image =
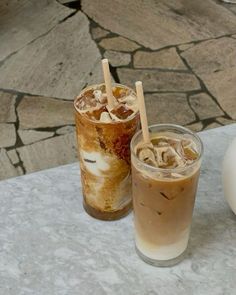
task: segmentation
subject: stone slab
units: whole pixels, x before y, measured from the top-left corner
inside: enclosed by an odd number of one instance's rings
[[[77,161],[77,149],[75,141],[75,133],[69,133],[69,134],[58,136],[38,142],[25,146],[16,149],[18,152],[25,168],[27,173],[45,169],[74,162]]]
[[[195,116],[193,112],[190,108],[187,101],[186,94],[172,93],[170,94],[145,94],[145,100],[148,120],[149,124],[164,123],[171,123],[175,124],[184,125],[188,124],[196,120]]]
[[[114,67],[123,66],[128,65],[131,61],[131,55],[129,53],[117,52],[109,50],[108,50],[104,53],[104,57],[108,59],[110,64]]]
[[[198,115],[201,121],[202,120],[209,118],[220,116],[224,115],[223,111],[220,108],[208,94],[204,93],[198,93],[200,94],[193,95],[189,97],[189,100],[190,104],[195,111]]]
[[[70,101],[65,101],[52,98],[32,96],[24,96],[17,108],[18,115],[20,123],[20,129],[26,129],[43,128],[61,126],[68,124],[74,124],[74,112],[73,103]]]
[[[190,66],[198,75],[211,73],[214,72],[219,71],[236,66],[236,40],[228,37],[202,42],[189,49],[185,51],[181,54],[187,61]]]
[[[236,14],[236,10],[235,3],[230,3],[231,0],[225,0],[225,2],[222,1],[224,0],[214,0],[215,2],[221,5],[232,12]]]
[[[125,84],[133,88],[135,82],[141,80],[143,83],[144,90],[147,92],[152,91],[174,91],[174,92],[178,91],[183,92],[200,89],[200,85],[198,80],[194,75],[187,73],[168,72],[164,72],[152,70],[137,70],[122,68],[117,68],[117,72],[120,79],[121,83]]]
[[[185,70],[187,69],[183,62],[177,53],[175,48],[168,48],[170,49],[166,49],[159,51],[155,52],[143,51],[137,51],[134,55],[134,59],[133,63],[135,68],[161,68],[166,69],[181,70]]]
[[[221,71],[209,74],[202,74],[201,76],[206,86],[211,93],[218,101],[222,108],[232,119],[236,119],[236,101],[235,97],[236,89],[236,67],[232,67]]]
[[[86,16],[82,13],[78,11],[74,16],[59,24],[46,35],[32,43],[29,44],[6,61],[1,68],[0,87],[9,89],[13,89],[24,92],[34,94],[67,99],[73,99],[87,83],[93,83],[100,81],[102,76],[102,72],[100,62],[101,57],[98,49],[91,37],[89,33],[89,22]]]
[[[187,44],[183,44],[178,46],[179,50],[184,51],[188,49],[193,47],[195,44],[193,43],[189,43]]]
[[[91,31],[91,32],[93,39],[99,39],[108,35],[110,32],[99,27],[94,27],[96,28],[92,28]]]
[[[1,123],[0,126],[0,148],[5,147],[10,147],[15,145],[16,141],[16,132],[14,124],[7,124]]]
[[[19,129],[18,132],[19,135],[22,141],[25,145],[42,140],[43,139],[51,137],[54,135],[54,132],[41,131],[29,130],[23,130]]]
[[[18,176],[18,173],[16,169],[12,164],[9,159],[7,155],[7,153],[5,149],[1,149],[0,147],[0,181],[11,177],[15,177]]]
[[[20,160],[17,153],[15,149],[13,149],[8,151],[7,150],[7,154],[13,165],[14,165],[20,162]]]
[[[17,166],[16,168],[18,175],[19,176],[24,175],[24,172],[21,166]]]
[[[16,99],[16,95],[13,95],[13,94],[0,91],[0,123],[5,123],[16,122],[15,103]]]
[[[194,123],[186,126],[186,127],[195,132],[199,132],[202,131],[203,127],[203,126],[202,122],[196,122],[198,123]]]
[[[54,0],[26,0],[22,1],[14,0],[9,1],[7,0],[0,0],[0,7],[0,61],[21,49],[28,44],[39,37],[48,32],[53,28],[61,21],[73,12],[74,10],[61,5]]]
[[[220,117],[216,119],[217,121],[218,122],[223,125],[227,125],[236,123],[236,121],[235,120],[231,120],[223,117]]]
[[[113,32],[135,41],[151,49],[156,49],[175,44],[179,44],[204,39],[213,38],[227,34],[235,33],[236,23],[236,16],[227,9],[211,0],[186,1],[180,0],[173,0],[169,1],[163,0],[148,0],[144,2],[143,0],[130,1],[120,0],[113,1],[112,6],[109,0],[103,0],[102,3],[98,0],[82,0],[82,7],[83,11],[103,27]]]
[[[234,119],[236,119],[236,102],[235,97],[236,85],[235,81],[236,77],[236,40],[228,37],[224,37],[219,39],[202,42],[198,44],[186,51],[181,54],[187,61],[192,68],[201,78],[212,95],[215,96],[221,106],[225,112]]]
[[[75,132],[75,126],[64,126],[62,127],[57,129],[56,132],[57,134],[61,135],[73,132]]]
[[[118,37],[106,38],[100,41],[99,44],[102,47],[107,50],[131,52],[139,48],[140,46],[140,45],[125,38],[120,36]]]
[[[99,221],[89,216],[84,212],[82,204],[82,193],[78,163],[44,171],[5,181],[0,183],[1,233],[0,237],[1,251],[0,267],[1,271],[1,290],[4,294],[19,295],[79,294],[84,295],[187,295],[233,295],[235,290],[235,277],[236,237],[235,233],[236,217],[231,211],[224,198],[221,175],[223,158],[226,150],[236,133],[236,124],[200,133],[205,149],[192,224],[189,245],[184,259],[179,265],[169,268],[157,268],[143,262],[135,253],[134,242],[133,213],[116,222],[109,222]]]
[[[204,130],[207,130],[215,128],[221,127],[222,125],[216,122],[214,122],[210,124],[205,127]]]

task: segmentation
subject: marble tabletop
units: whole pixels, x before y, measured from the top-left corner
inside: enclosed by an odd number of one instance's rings
[[[114,222],[104,222],[93,219],[84,212],[82,206],[82,197],[78,164],[67,165],[0,182],[0,294],[35,295],[41,294],[46,295],[57,294],[102,295],[106,294],[125,295],[174,295],[193,294],[197,295],[210,294],[219,295],[236,294],[236,218],[224,200],[221,182],[221,168],[223,155],[229,143],[236,135],[236,124],[200,133],[205,146],[205,153],[194,214],[191,236],[186,259],[178,265],[170,268],[156,268],[141,261],[136,254],[134,248],[132,214],[121,220]]]

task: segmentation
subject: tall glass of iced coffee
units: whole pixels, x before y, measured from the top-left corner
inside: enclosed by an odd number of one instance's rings
[[[168,124],[151,125],[149,128],[150,139],[149,143],[144,143],[141,131],[137,132],[131,142],[132,181],[133,191],[133,199],[135,230],[136,249],[140,257],[148,263],[158,266],[170,266],[176,264],[183,258],[188,242],[193,210],[197,188],[203,148],[200,138],[189,130],[180,126]]]
[[[76,112],[75,116],[76,120],[76,125],[82,184],[85,210],[92,216],[99,219],[108,220],[114,220],[120,218],[128,213],[132,206],[131,185],[130,160],[130,142],[132,137],[139,128],[139,116],[135,91],[121,84],[112,84],[112,95],[114,99],[114,107],[111,109],[108,104],[106,88],[105,84],[100,84],[86,87],[75,100],[74,104]]]

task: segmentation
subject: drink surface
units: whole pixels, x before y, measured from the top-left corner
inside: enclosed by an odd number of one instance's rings
[[[75,102],[76,114],[75,113],[78,145],[84,201],[84,209],[91,215],[100,219],[118,219],[127,213],[131,207],[131,184],[130,161],[130,142],[132,137],[139,127],[139,117],[137,107],[136,95],[130,88],[117,84],[113,88],[113,94],[115,102],[115,107],[111,110],[107,104],[107,98],[104,85],[100,84],[87,88],[76,98]]]
[[[125,87],[117,85],[113,87],[113,95],[115,106],[112,110],[109,108],[104,84],[98,84],[100,85],[95,85],[86,90],[79,96],[77,98],[75,102],[75,106],[80,113],[85,115],[90,119],[98,122],[107,123],[117,122],[126,120],[132,118],[138,111],[137,101],[136,96],[132,89]]]
[[[140,142],[135,146],[134,150],[136,157],[132,155],[133,204],[134,210],[136,245],[139,251],[148,258],[156,260],[168,260],[173,259],[183,253],[187,246],[198,180],[200,167],[198,150],[196,144],[188,134],[178,134],[170,132],[160,132],[158,133],[151,133],[151,143],[147,144]]]
[[[199,157],[196,145],[189,135],[185,134],[182,135],[169,132],[164,132],[156,134],[151,134],[151,143],[144,143],[142,142],[137,145],[135,149],[135,153],[140,160],[150,166],[162,169],[169,169],[182,168],[187,167],[194,163]],[[173,172],[172,176],[177,178],[181,176]]]

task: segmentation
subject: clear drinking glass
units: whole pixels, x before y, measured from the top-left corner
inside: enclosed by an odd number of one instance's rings
[[[80,161],[82,189],[83,189],[83,204],[84,208],[88,214],[98,219],[107,220],[113,220],[121,218],[129,212],[132,206],[131,183],[130,150],[130,142],[132,137],[139,128],[139,112],[130,117],[119,121],[105,122],[101,122],[88,117],[85,113],[81,113],[77,107],[77,102],[82,98],[85,93],[92,91],[100,86],[105,88],[104,84],[90,86],[84,89],[74,101],[75,111],[76,132],[78,145],[78,154]],[[136,98],[136,95],[132,89],[124,85],[113,83],[113,96],[117,96],[116,91],[125,90]]]
[[[149,127],[151,139],[156,137],[161,132],[170,132],[179,135],[187,135],[195,144],[198,153],[198,157],[193,163],[188,166],[170,169],[157,168],[149,165],[141,161],[136,155],[135,148],[143,139],[141,131],[137,132],[134,136],[131,142],[131,155],[132,177],[133,199],[136,250],[139,256],[147,263],[157,266],[170,266],[180,262],[183,258],[188,243],[192,217],[199,176],[203,147],[202,143],[199,137],[188,129],[177,125],[167,124],[158,124]]]

